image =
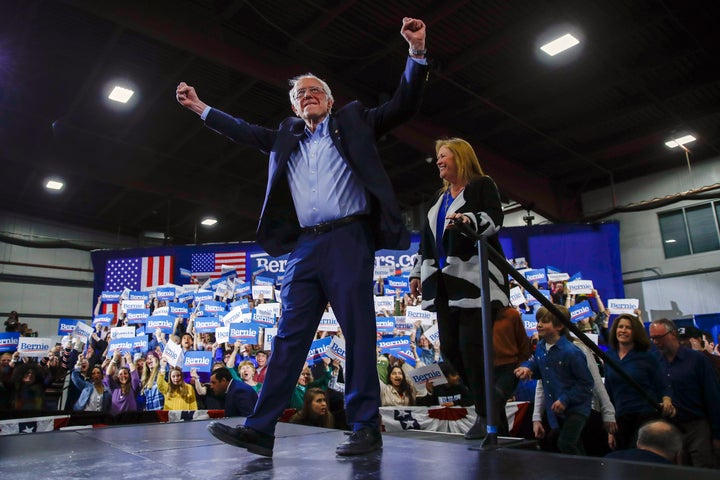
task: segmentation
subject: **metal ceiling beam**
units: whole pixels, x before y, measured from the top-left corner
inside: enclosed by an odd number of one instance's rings
[[[243,48],[236,47],[227,41],[232,32],[224,32],[223,38],[210,36],[197,26],[204,20],[212,23],[212,19],[198,19],[190,24],[183,12],[176,9],[173,2],[164,1],[142,2],[129,0],[124,2],[97,2],[93,0],[68,1],[68,3],[153,38],[225,66],[279,88],[286,88],[286,80],[300,71],[305,71],[309,66],[299,64],[296,59],[281,55],[247,39],[237,39],[238,44],[242,43]],[[531,202],[538,213],[554,221],[571,220],[580,217],[579,205],[564,202],[551,187],[547,179],[540,178],[518,164],[493,152],[483,151],[484,156],[492,159],[493,166],[488,165],[488,169],[501,187],[510,197],[524,203]],[[417,119],[412,122],[394,130],[392,134],[419,151],[427,151],[435,139],[448,134],[447,129],[441,125],[435,125],[428,120]],[[414,131],[420,127],[422,121],[423,134],[419,135]]]

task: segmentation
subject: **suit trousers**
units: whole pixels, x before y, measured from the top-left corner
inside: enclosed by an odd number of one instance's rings
[[[296,246],[289,256],[281,289],[282,310],[263,386],[253,413],[246,419],[245,426],[264,433],[273,434],[278,418],[287,406],[305,361],[326,305],[330,302],[346,342],[345,395],[347,422],[356,430],[364,427],[379,428],[380,391],[376,368],[376,327],[373,291],[374,249],[373,237],[367,220],[361,219],[320,234],[302,233]]]

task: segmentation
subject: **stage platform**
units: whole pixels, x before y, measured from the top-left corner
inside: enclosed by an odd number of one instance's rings
[[[692,478],[696,480],[718,479],[718,471],[551,454],[532,450],[502,446],[495,449],[471,450],[481,446],[481,441],[467,441],[459,435],[409,431],[384,435],[383,451],[356,457],[339,457],[334,454],[335,445],[344,440],[344,432],[282,423],[278,425],[273,458],[260,457],[218,441],[205,430],[210,421],[190,421],[175,423],[134,425],[25,434],[0,437],[0,469],[5,479],[64,479],[184,479],[220,480],[225,478],[314,480],[325,479],[392,479],[402,480],[439,479],[540,479],[545,480],[649,478],[655,480]],[[241,417],[220,420],[232,426],[242,422]]]

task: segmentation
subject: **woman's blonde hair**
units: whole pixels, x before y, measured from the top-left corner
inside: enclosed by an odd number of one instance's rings
[[[444,146],[452,152],[458,171],[459,179],[469,182],[485,175],[473,148],[468,142],[460,138],[449,138],[439,139],[435,141],[435,147],[436,155],[439,154],[440,148]],[[451,184],[447,180],[443,180],[444,184],[443,190],[447,190]]]

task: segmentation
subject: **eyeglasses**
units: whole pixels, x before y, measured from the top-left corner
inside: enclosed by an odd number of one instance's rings
[[[659,340],[665,337],[669,334],[671,333],[671,331],[667,331],[665,334],[653,336],[649,336],[650,340],[655,341]]]
[[[308,88],[302,88],[295,91],[294,97],[296,101],[304,97],[308,92],[312,96],[317,96],[326,93],[322,87],[313,86]]]

